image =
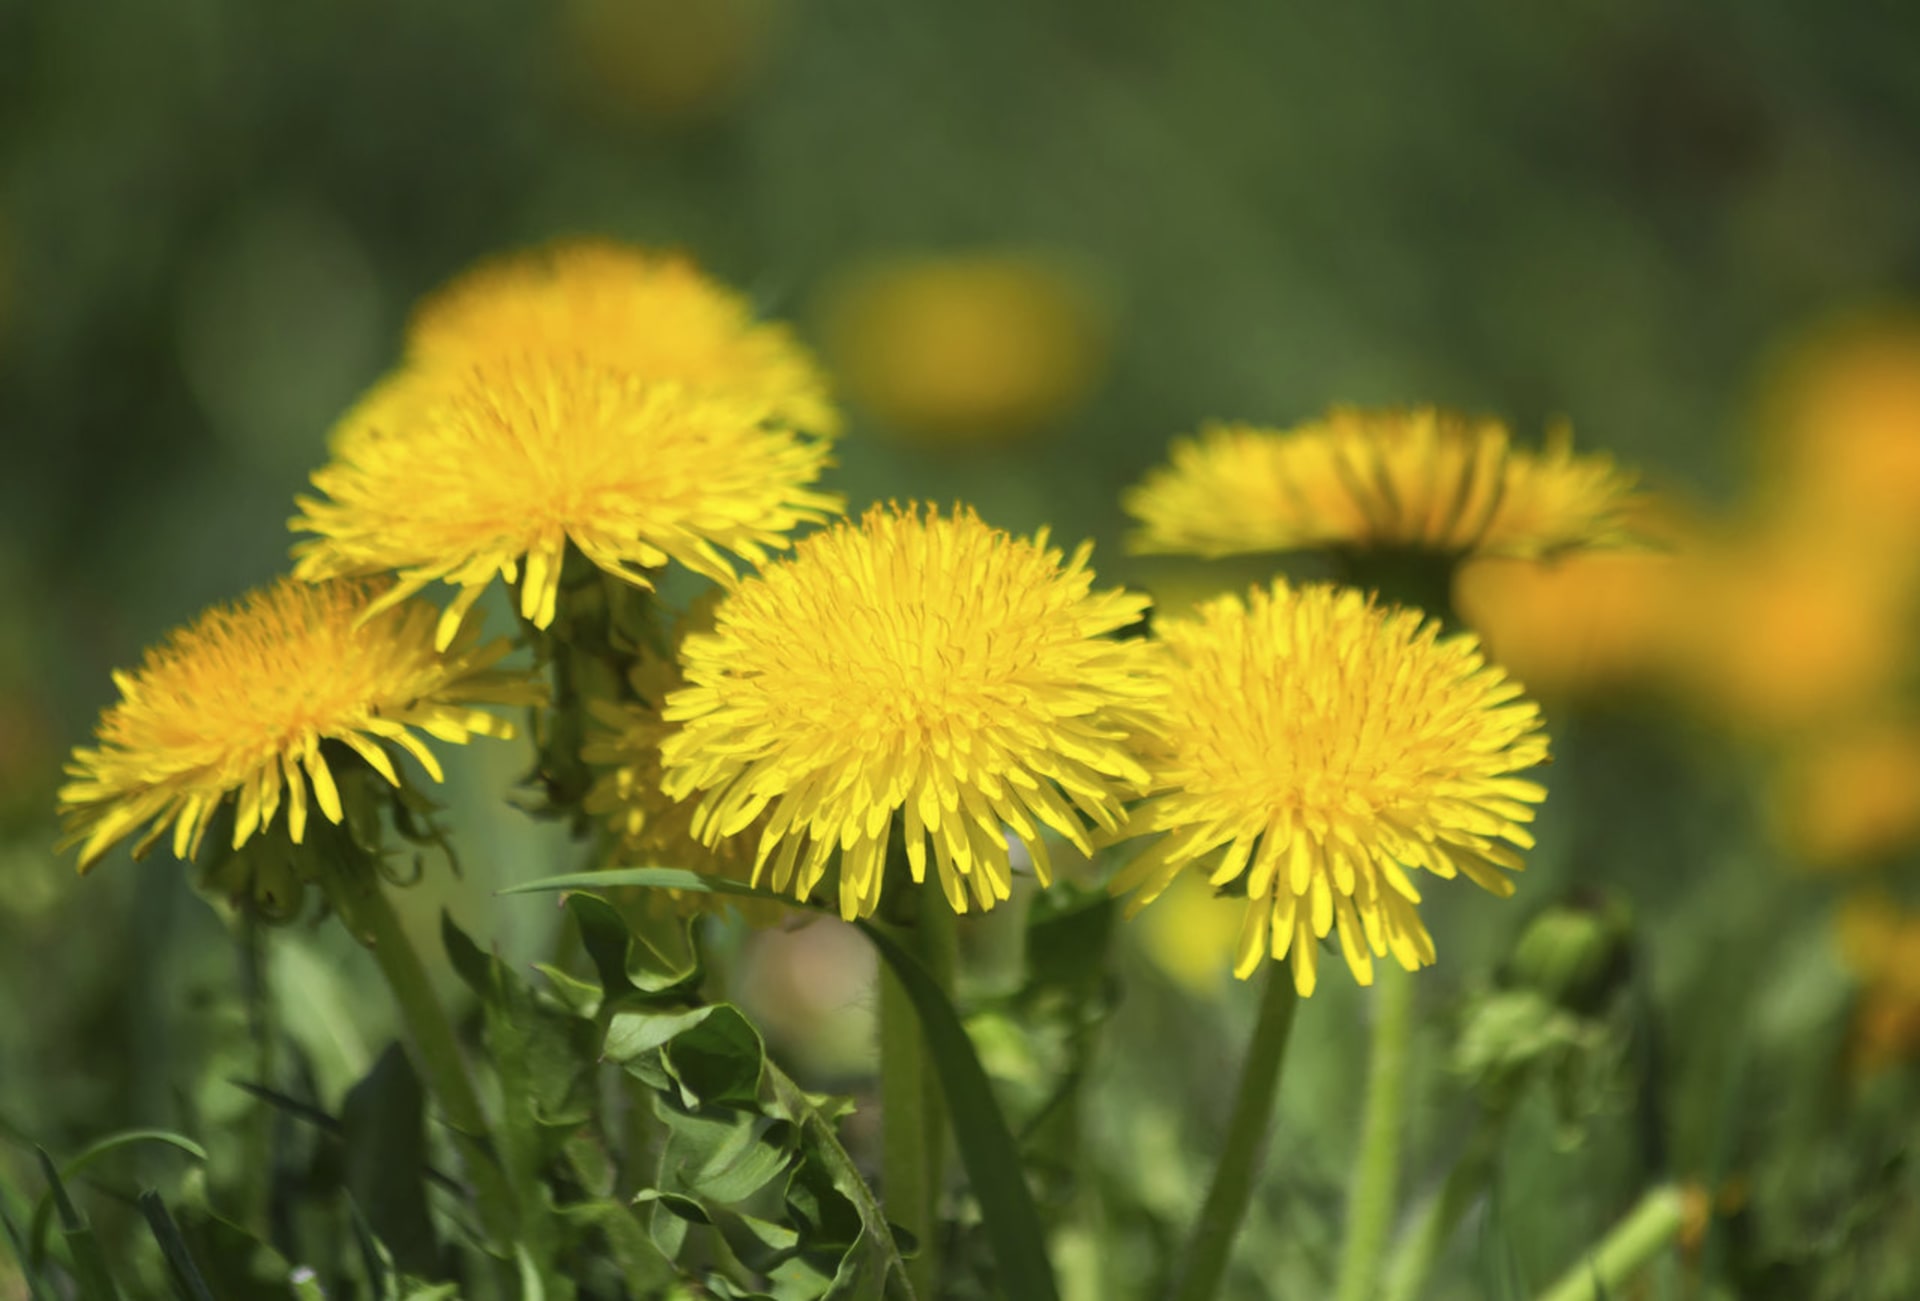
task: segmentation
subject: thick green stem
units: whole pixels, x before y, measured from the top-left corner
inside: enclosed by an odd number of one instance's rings
[[[939,1079],[927,1052],[916,1010],[907,992],[888,967],[880,973],[881,1098],[883,1122],[883,1190],[888,1216],[917,1239],[918,1251],[908,1262],[909,1279],[917,1295],[931,1297],[938,1274],[938,1207],[946,1147],[947,1119]],[[889,929],[895,939],[914,953],[945,992],[952,992],[956,948],[955,919],[942,900],[924,893],[913,926]]]
[[[1539,1295],[1538,1301],[1598,1301],[1603,1297],[1620,1295],[1627,1282],[1675,1241],[1686,1220],[1687,1198],[1683,1188],[1672,1184],[1656,1187],[1645,1194],[1637,1205],[1592,1249],[1550,1287]]]
[[[1407,1103],[1410,1045],[1413,1022],[1413,978],[1393,965],[1383,965],[1377,973],[1369,1071],[1360,1143],[1349,1194],[1347,1225],[1337,1292],[1338,1301],[1373,1301],[1396,1205],[1401,1143]]]
[[[506,1247],[517,1239],[518,1210],[512,1187],[505,1177],[452,1024],[433,989],[428,973],[374,871],[339,872],[328,883],[328,896],[351,932],[372,953],[398,1005],[417,1068],[437,1101],[460,1149],[484,1229],[497,1245]]]
[[[1217,1294],[1258,1173],[1264,1161],[1267,1135],[1298,999],[1287,964],[1269,962],[1266,983],[1243,1068],[1220,1159],[1186,1252],[1184,1273],[1175,1294],[1176,1301],[1209,1301]]]

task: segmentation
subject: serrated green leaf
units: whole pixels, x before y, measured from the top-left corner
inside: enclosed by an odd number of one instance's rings
[[[655,1110],[669,1134],[662,1162],[661,1186],[671,1191],[686,1191],[701,1200],[730,1204],[744,1201],[780,1175],[792,1161],[796,1147],[793,1128],[787,1121],[770,1119],[748,1110],[709,1108],[697,1112],[681,1109],[660,1097]]]
[[[1046,1249],[1045,1238],[1013,1138],[966,1031],[949,999],[916,958],[874,925],[861,923],[861,928],[899,980],[914,1005],[929,1052],[939,1071],[957,1146],[980,1210],[999,1271],[999,1284],[1006,1294],[1036,1301],[1057,1301],[1058,1291]]]
[[[759,1096],[765,1058],[764,1045],[757,1031],[738,1009],[725,1003],[706,1008],[707,1015],[663,1045],[663,1061],[670,1075],[680,1084],[684,1100],[690,1105],[753,1105]]]
[[[564,905],[578,927],[585,948],[595,967],[607,1002],[631,994],[656,997],[697,985],[700,974],[692,943],[681,942],[678,954],[666,951],[635,931],[613,906],[594,893],[578,892],[567,895]],[[679,922],[683,940],[687,922]]]
[[[636,1297],[656,1296],[681,1276],[671,1259],[661,1252],[629,1207],[611,1199],[568,1205],[559,1212],[564,1219],[596,1228],[606,1239],[610,1255],[628,1291]]]

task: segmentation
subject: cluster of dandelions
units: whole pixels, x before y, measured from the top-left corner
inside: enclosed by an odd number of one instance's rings
[[[418,310],[402,364],[343,419],[296,517],[295,571],[264,595],[205,616],[128,675],[61,799],[84,866],[142,826],[191,858],[216,809],[234,804],[233,843],[272,827],[286,791],[285,835],[302,838],[308,788],[327,819],[341,817],[330,765],[344,755],[397,782],[389,747],[439,773],[414,731],[448,742],[512,730],[476,704],[533,704],[541,690],[531,670],[501,669],[506,643],[475,649],[476,600],[501,577],[527,629],[564,629],[570,564],[597,566],[621,590],[645,594],[673,561],[717,584],[711,627],[673,631],[655,601],[642,603],[650,634],[595,639],[628,661],[596,699],[551,704],[583,710],[584,757],[601,775],[583,802],[607,827],[607,856],[726,874],[804,900],[829,891],[847,918],[873,915],[888,881],[933,881],[954,912],[990,908],[1011,895],[1016,843],[1044,886],[1054,837],[1086,856],[1134,837],[1152,840],[1114,882],[1144,903],[1184,870],[1247,902],[1235,970],[1289,958],[1301,993],[1314,988],[1319,941],[1334,935],[1359,981],[1383,955],[1410,969],[1434,960],[1415,877],[1460,875],[1505,894],[1543,789],[1524,775],[1547,757],[1538,711],[1467,635],[1352,590],[1274,582],[1146,629],[1146,597],[1097,588],[1088,553],[993,529],[968,508],[879,507],[852,521],[818,484],[839,425],[822,372],[795,339],[677,257],[584,242],[506,258],[469,273]],[[1630,483],[1609,464],[1554,442],[1543,454],[1516,449],[1503,428],[1430,411],[1338,413],[1294,432],[1224,429],[1188,445],[1129,497],[1141,550],[1197,554],[1382,545],[1537,556],[1621,541]],[[421,596],[436,581],[454,589],[442,612]]]

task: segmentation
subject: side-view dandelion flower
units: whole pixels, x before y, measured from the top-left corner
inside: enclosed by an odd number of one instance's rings
[[[395,570],[400,580],[384,599],[397,602],[437,579],[460,587],[439,629],[442,645],[495,574],[520,582],[520,612],[540,628],[555,615],[562,561],[569,542],[597,566],[644,587],[670,558],[724,583],[735,576],[726,552],[757,565],[788,542],[788,531],[839,511],[839,498],[810,489],[829,459],[826,444],[766,424],[764,406],[655,382],[579,357],[528,356],[481,361],[463,369],[401,372],[349,417],[361,422],[335,432],[332,460],[311,477],[322,498],[301,497],[291,527],[318,536],[295,547],[297,575],[309,579]]]
[[[1169,465],[1158,468],[1125,496],[1125,508],[1141,525],[1131,540],[1136,552],[1210,557],[1322,547],[1411,547],[1451,553],[1536,558],[1583,547],[1618,545],[1634,541],[1632,480],[1606,457],[1574,454],[1570,435],[1561,427],[1538,452],[1514,448],[1505,425],[1428,408],[1404,410],[1336,409],[1320,420],[1284,432],[1238,424],[1210,426],[1197,438],[1175,442]]]
[[[380,588],[352,581],[313,585],[285,578],[230,605],[213,608],[148,652],[139,669],[113,675],[122,699],[104,711],[97,729],[98,747],[75,749],[59,799],[68,834],[63,847],[79,844],[79,869],[87,870],[114,844],[145,827],[136,857],[170,830],[176,856],[195,858],[209,824],[230,796],[234,799],[233,848],[270,827],[285,797],[287,835],[298,844],[305,836],[310,800],[331,823],[343,819],[340,793],[321,744],[337,741],[392,784],[400,783],[388,746],[414,757],[434,780],[441,780],[441,766],[416,732],[456,745],[476,736],[511,737],[512,725],[476,705],[539,703],[543,693],[525,675],[495,667],[510,648],[504,639],[479,647],[477,619],[462,623],[445,651],[434,650],[436,609],[413,601],[372,614]]]
[[[1104,636],[1137,620],[1148,600],[1119,591],[1093,593],[1086,544],[1064,560],[1042,533],[1028,541],[988,527],[969,510],[952,514],[875,508],[856,526],[846,522],[799,542],[794,557],[743,582],[718,608],[715,634],[687,638],[682,654],[689,686],[669,697],[665,718],[683,727],[662,745],[666,792],[677,799],[701,792],[695,830],[711,844],[767,815],[756,848],[756,872],[771,864],[773,888],[808,898],[837,856],[840,911],[848,918],[870,915],[879,901],[891,828],[900,820],[912,878],[924,881],[930,839],[942,889],[955,912],[988,907],[1010,895],[1009,831],[1026,847],[1043,883],[1050,873],[1043,826],[1089,852],[1088,823],[1111,832],[1147,776],[1125,746],[1155,690],[1148,645]]]
[[[1155,899],[1183,870],[1201,871],[1215,887],[1243,888],[1247,905],[1236,949],[1235,974],[1248,978],[1266,956],[1291,960],[1297,991],[1310,995],[1317,980],[1317,941],[1337,928],[1346,960],[1361,984],[1372,983],[1372,957],[1390,954],[1408,971],[1433,962],[1435,947],[1415,908],[1421,897],[1409,868],[1448,878],[1461,874],[1499,896],[1514,888],[1500,869],[1520,870],[1541,786],[1518,775],[1548,757],[1538,709],[1502,671],[1487,663],[1472,635],[1447,637],[1419,611],[1378,607],[1359,591],[1316,585],[1294,589],[1278,580],[1270,588],[1209,601],[1193,617],[1160,624],[1168,695],[1143,746],[1153,781],[1153,795],[1134,812],[1128,835],[1161,835],[1114,882],[1115,891],[1137,889],[1134,910]]]
[[[407,364],[458,368],[524,355],[579,356],[648,380],[672,382],[698,393],[722,396],[759,407],[772,422],[822,435],[837,434],[841,422],[823,370],[785,325],[755,320],[744,298],[706,276],[683,254],[645,250],[605,240],[582,239],[500,256],[480,264],[422,302],[408,326]]]

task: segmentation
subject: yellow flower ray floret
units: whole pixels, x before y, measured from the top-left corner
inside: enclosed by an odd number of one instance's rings
[[[445,652],[434,649],[435,609],[416,600],[370,615],[381,593],[378,585],[345,581],[315,585],[284,578],[228,606],[214,607],[147,653],[139,669],[113,674],[122,699],[103,712],[97,729],[98,747],[75,749],[59,799],[68,834],[61,848],[80,844],[79,868],[87,871],[111,846],[145,826],[136,857],[171,828],[176,856],[196,858],[206,830],[227,796],[236,796],[233,848],[271,825],[285,795],[288,835],[298,844],[306,834],[309,783],[318,812],[337,825],[343,816],[338,787],[320,745],[329,739],[347,746],[390,783],[400,782],[387,743],[414,757],[436,782],[443,777],[438,762],[416,732],[456,745],[474,736],[512,737],[512,725],[476,704],[538,704],[544,693],[523,674],[494,668],[510,648],[504,639],[479,648],[477,618],[462,623]]]
[[[1208,426],[1198,438],[1175,441],[1169,464],[1155,469],[1123,498],[1126,509],[1140,524],[1130,542],[1136,552],[1214,557],[1330,546],[1411,546],[1447,552],[1537,558],[1576,548],[1623,545],[1635,541],[1633,481],[1604,456],[1576,455],[1565,427],[1555,429],[1541,452],[1515,448],[1502,423],[1423,408],[1379,411],[1336,409],[1322,419],[1285,432],[1237,424]]]
[[[1121,825],[1125,799],[1143,789],[1147,775],[1125,745],[1158,687],[1149,670],[1150,646],[1104,636],[1137,620],[1148,598],[1119,591],[1093,593],[1087,544],[1064,561],[1043,530],[1031,542],[985,526],[975,514],[875,508],[856,526],[845,522],[798,543],[793,558],[744,581],[718,608],[715,634],[688,637],[682,652],[689,687],[670,695],[664,717],[683,728],[663,743],[666,793],[678,799],[702,791],[694,829],[708,844],[742,832],[765,815],[756,849],[756,874],[771,868],[772,888],[808,898],[837,856],[840,911],[848,918],[871,915],[879,900],[890,831],[898,819],[913,880],[925,880],[929,839],[943,892],[956,913],[1006,900],[1011,889],[1008,830],[1028,849],[1042,883],[1051,879],[1043,827],[1089,852],[1088,823],[1110,833]]]
[[[766,425],[762,406],[638,378],[582,358],[530,355],[478,364],[466,370],[400,372],[375,391],[335,435],[332,460],[311,476],[323,498],[301,496],[291,528],[318,535],[296,546],[296,574],[307,579],[393,570],[400,578],[386,600],[398,601],[439,579],[461,588],[439,628],[442,644],[496,574],[520,583],[520,613],[543,628],[555,615],[562,562],[569,542],[597,566],[645,588],[669,558],[725,584],[736,576],[727,552],[757,566],[788,543],[788,531],[838,512],[839,498],[809,489],[829,460],[827,444]]]
[[[696,392],[743,400],[762,408],[775,423],[821,435],[836,435],[841,423],[823,368],[784,324],[756,321],[744,297],[704,275],[686,255],[646,250],[602,239],[577,239],[499,256],[480,263],[422,302],[408,325],[408,366],[464,368],[534,352],[581,356],[649,380],[674,382]]]
[[[1309,996],[1317,981],[1317,941],[1337,929],[1346,960],[1361,984],[1372,983],[1372,957],[1390,955],[1409,971],[1434,961],[1433,943],[1414,908],[1421,898],[1409,868],[1448,878],[1461,874],[1499,896],[1513,891],[1500,869],[1519,870],[1542,787],[1518,775],[1548,758],[1538,710],[1467,634],[1445,638],[1420,611],[1377,607],[1361,592],[1318,584],[1295,589],[1278,580],[1268,589],[1208,601],[1190,619],[1166,619],[1159,628],[1168,694],[1145,748],[1154,792],[1135,812],[1126,834],[1161,836],[1114,880],[1115,891],[1137,890],[1133,911],[1153,901],[1182,870],[1200,870],[1216,888],[1243,882],[1247,903],[1235,957],[1236,975],[1248,978],[1266,955],[1291,961],[1298,992]]]

